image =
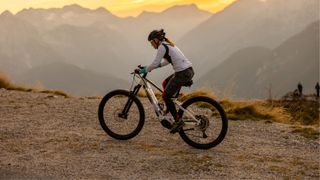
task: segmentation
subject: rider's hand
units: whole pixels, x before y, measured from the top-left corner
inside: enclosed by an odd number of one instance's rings
[[[148,73],[147,72],[146,66],[139,66],[139,73],[144,75]]]

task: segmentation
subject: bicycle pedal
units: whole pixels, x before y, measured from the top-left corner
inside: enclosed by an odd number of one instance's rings
[[[161,122],[162,126],[168,129],[171,129],[172,128],[172,124],[167,120],[161,120]]]

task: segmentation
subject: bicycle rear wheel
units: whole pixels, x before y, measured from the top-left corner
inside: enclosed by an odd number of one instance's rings
[[[116,139],[122,140],[126,140],[135,137],[141,130],[144,124],[145,116],[143,107],[141,103],[138,98],[134,96],[130,96],[129,92],[125,90],[116,90],[107,94],[101,101],[99,105],[98,115],[100,124],[103,129],[107,134]],[[125,107],[126,105],[129,110],[125,113]]]
[[[198,97],[194,97],[185,101],[182,105],[182,107],[192,112],[193,116],[201,122],[199,125],[195,125],[195,121],[185,112],[180,109],[178,113],[182,119],[185,123],[185,125],[179,132],[179,134],[184,141],[188,144],[196,148],[201,149],[208,149],[214,147],[220,143],[221,143],[227,133],[228,123],[226,115],[223,109],[218,102],[212,99],[207,97],[200,96]],[[194,125],[187,125],[192,124]]]

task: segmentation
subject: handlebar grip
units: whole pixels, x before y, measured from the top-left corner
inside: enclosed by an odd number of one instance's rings
[[[135,69],[134,72],[134,73],[139,74],[140,74],[140,70],[139,69]]]

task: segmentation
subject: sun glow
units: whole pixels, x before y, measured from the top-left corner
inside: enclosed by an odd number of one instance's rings
[[[223,9],[232,3],[237,0],[9,0],[0,0],[0,13],[6,10],[16,13],[21,10],[25,8],[60,8],[66,5],[75,4],[79,4],[79,5],[87,8],[94,9],[101,7],[106,8],[114,14],[121,17],[130,16],[136,16],[142,12],[145,11],[159,12],[164,10],[170,7],[175,5],[179,5],[196,4],[200,9],[208,11],[214,13],[219,11]]]

